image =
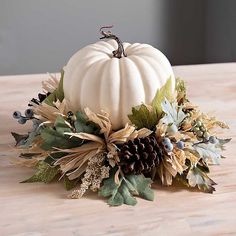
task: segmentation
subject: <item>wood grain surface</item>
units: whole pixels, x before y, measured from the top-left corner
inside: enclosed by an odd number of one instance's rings
[[[235,137],[236,131],[236,62],[227,64],[217,64],[174,67],[175,75],[183,77],[187,83],[189,98],[201,107],[203,111],[212,113],[229,124],[231,129],[225,133],[223,137],[230,137],[234,138],[228,145],[224,154],[227,158],[221,160],[221,166],[212,166],[210,176],[218,183],[215,194],[208,194],[181,188],[179,186],[163,187],[154,185],[155,193],[155,201],[151,202],[139,199],[136,206],[109,207],[103,198],[99,198],[96,194],[90,194],[79,200],[67,199],[67,194],[62,185],[57,183],[49,184],[20,184],[19,182],[30,176],[34,171],[25,167],[14,166],[11,161],[18,155],[13,148],[14,143],[9,131],[24,132],[30,127],[19,125],[12,117],[12,112],[16,109],[23,112],[29,100],[41,91],[41,82],[48,75],[0,76],[0,191],[0,236],[7,236],[33,236],[50,235],[54,236],[64,235],[68,236],[73,235],[111,235],[115,236],[132,235],[213,235],[236,235],[236,141]]]

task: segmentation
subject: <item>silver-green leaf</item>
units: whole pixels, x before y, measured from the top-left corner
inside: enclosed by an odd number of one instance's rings
[[[221,157],[221,149],[217,147],[217,145],[216,144],[206,143],[201,143],[193,145],[193,148],[198,154],[205,162],[210,164],[214,164],[218,165]]]
[[[209,193],[213,193],[214,190],[215,192],[215,188],[213,186],[217,184],[211,179],[207,176],[207,174],[202,171],[198,168],[197,167],[193,167],[189,169],[188,173],[186,178],[187,178],[189,186],[193,187],[197,187],[202,191]]]
[[[183,121],[186,116],[184,112],[182,111],[181,107],[177,107],[179,106],[175,103],[170,103],[165,97],[161,105],[164,113],[165,113],[164,117],[162,118],[162,122],[168,125],[170,124],[174,124],[178,127],[182,121]]]
[[[114,172],[108,179],[104,180],[103,185],[99,191],[99,195],[105,197],[109,197],[108,202],[109,205],[114,206],[118,206],[124,204],[130,205],[134,205],[138,202],[134,196],[139,196],[147,200],[153,201],[154,199],[154,193],[150,186],[152,182],[151,178],[146,178],[142,175],[130,175],[123,177],[123,175],[120,179],[120,180],[119,184],[116,184],[114,178]]]

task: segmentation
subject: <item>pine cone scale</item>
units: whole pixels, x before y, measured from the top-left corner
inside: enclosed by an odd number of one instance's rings
[[[158,166],[162,158],[163,154],[161,148],[158,144],[156,139],[155,136],[151,135],[150,136],[142,138],[137,138],[133,140],[130,140],[121,147],[120,150],[119,154],[120,162],[119,164],[124,172],[124,173],[129,174],[136,174],[147,173],[151,171],[153,167]]]

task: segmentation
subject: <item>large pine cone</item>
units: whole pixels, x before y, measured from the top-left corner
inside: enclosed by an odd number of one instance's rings
[[[151,135],[143,138],[137,138],[133,140],[129,140],[129,141],[123,144],[119,152],[120,163],[119,164],[121,167],[124,173],[129,174],[134,174],[149,173],[153,167],[158,166],[163,157],[163,153],[161,148],[158,144],[156,139],[155,136]]]

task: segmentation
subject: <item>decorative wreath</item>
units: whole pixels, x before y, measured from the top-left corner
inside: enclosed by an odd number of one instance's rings
[[[125,204],[134,206],[137,202],[135,195],[152,201],[155,195],[150,185],[154,182],[169,186],[175,180],[188,187],[197,188],[205,192],[212,193],[216,183],[208,177],[210,164],[218,164],[222,157],[221,152],[230,139],[223,139],[218,137],[215,128],[229,128],[226,124],[201,112],[198,108],[187,99],[184,81],[180,79],[175,79],[170,63],[160,51],[147,44],[134,44],[122,43],[119,38],[113,35],[110,31],[106,32],[101,28],[102,36],[110,41],[101,41],[87,46],[76,53],[69,61],[62,71],[60,80],[51,75],[48,80],[43,82],[43,93],[39,93],[37,98],[33,98],[28,105],[24,116],[18,111],[13,112],[13,116],[21,125],[31,120],[34,128],[27,134],[12,133],[16,141],[16,146],[22,150],[17,162],[36,169],[35,174],[21,183],[63,181],[66,190],[74,189],[68,197],[73,198],[81,198],[88,189],[98,192],[99,196],[108,198],[108,204],[114,206]]]

